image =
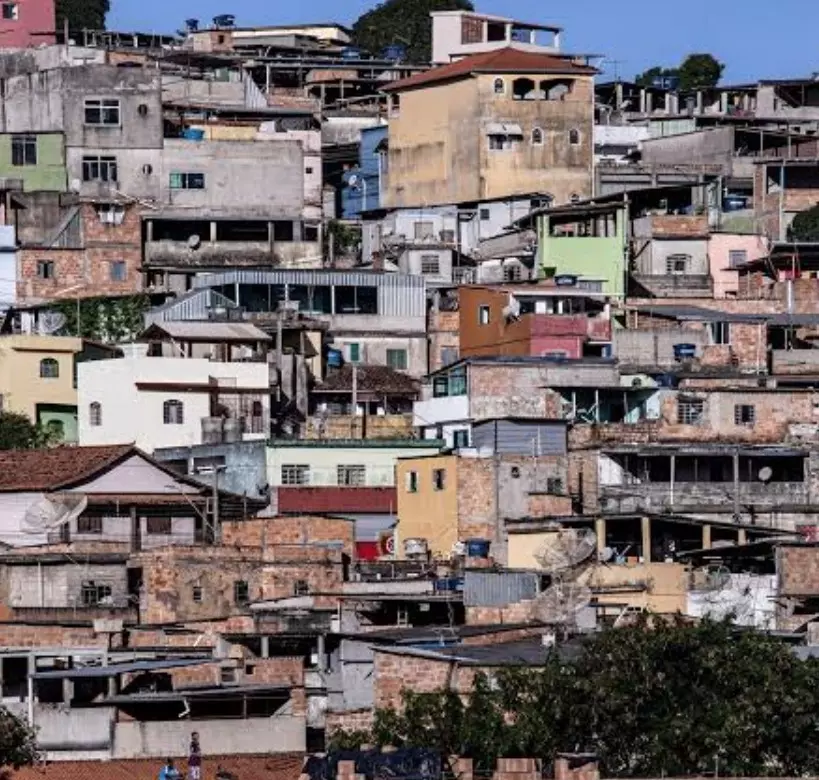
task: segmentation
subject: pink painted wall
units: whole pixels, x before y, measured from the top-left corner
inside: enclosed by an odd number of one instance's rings
[[[22,48],[55,43],[55,0],[0,0],[0,6],[12,5],[16,6],[17,19],[5,19],[0,17],[0,49],[15,48]],[[42,36],[36,33],[49,33]]]
[[[730,252],[734,250],[746,250],[748,260],[753,260],[767,255],[769,250],[767,240],[764,236],[732,233],[711,233],[709,243],[709,260],[710,270],[714,283],[714,297],[719,299],[735,296],[738,290],[738,273],[730,268]]]

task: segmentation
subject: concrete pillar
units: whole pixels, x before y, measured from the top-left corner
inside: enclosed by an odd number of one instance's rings
[[[211,221],[209,226],[210,234],[210,239],[209,237],[210,242],[215,243],[217,240],[217,221]]]
[[[653,95],[650,91],[646,91],[646,113],[650,114],[653,110]]]
[[[615,110],[620,111],[622,107],[623,101],[623,95],[624,91],[622,82],[617,82],[615,86]]]
[[[148,220],[146,224],[146,234],[147,242],[153,242],[153,237],[154,227],[153,220]]]
[[[262,658],[270,658],[270,636],[261,636],[261,654]]]
[[[745,529],[739,528],[737,534],[737,545],[745,545],[747,542],[747,533]]]
[[[702,527],[702,549],[711,549],[712,545],[712,541],[711,528],[710,524],[704,524]]]
[[[600,517],[595,520],[595,531],[597,539],[597,552],[601,554],[606,546],[606,534],[607,526],[605,518]]]
[[[651,518],[647,516],[643,516],[641,519],[641,536],[643,552],[643,560],[646,564],[651,562]]]
[[[107,682],[108,696],[111,697],[118,695],[119,691],[119,679],[117,675],[112,675],[114,676],[109,677]]]
[[[647,92],[645,88],[640,88],[640,102],[639,109],[641,114],[646,114],[646,107],[647,103],[646,98]]]
[[[73,684],[72,680],[68,678],[64,678],[62,682],[62,686],[63,702],[66,705],[70,705],[73,694]]]

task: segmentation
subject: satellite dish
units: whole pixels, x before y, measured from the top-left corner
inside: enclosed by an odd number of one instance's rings
[[[358,188],[359,184],[359,179],[358,174],[353,173],[348,176],[347,183],[352,188]]]
[[[193,234],[189,236],[187,243],[190,249],[197,249],[201,244],[201,237],[197,234]]]
[[[64,525],[80,515],[87,506],[87,498],[84,494],[74,493],[58,493],[45,496],[30,506],[26,511],[23,517],[21,529],[24,533],[41,535]]]
[[[614,559],[616,555],[616,551],[613,547],[605,546],[600,552],[598,556],[598,560],[602,563],[606,563]]]
[[[597,538],[595,532],[589,529],[563,529],[556,534],[554,539],[546,542],[538,549],[534,556],[544,571],[548,572],[553,575],[576,567],[588,560],[595,553],[597,546]]]
[[[510,295],[508,304],[503,308],[502,313],[507,322],[520,320],[521,306],[519,301],[515,297]]]
[[[533,608],[535,616],[539,621],[550,624],[571,622],[578,613],[588,606],[592,598],[592,592],[588,586],[573,582],[565,582],[559,581],[548,588],[535,599]]]
[[[71,180],[70,187],[71,192],[76,194],[80,193],[82,187],[82,183],[80,179],[76,178]]]
[[[38,318],[38,332],[42,335],[50,335],[58,332],[66,325],[67,319],[65,315],[61,312],[46,310],[41,313]]]
[[[765,466],[760,469],[758,473],[758,477],[761,482],[766,483],[772,479],[773,473],[772,468]]]

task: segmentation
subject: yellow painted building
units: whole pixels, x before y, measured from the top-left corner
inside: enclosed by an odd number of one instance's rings
[[[506,48],[465,58],[397,82],[388,88],[390,102],[388,166],[382,205],[389,208],[482,201],[535,193],[549,193],[556,205],[592,195],[594,103],[593,69],[565,57]]]
[[[449,555],[458,539],[458,485],[457,472],[458,458],[452,454],[430,457],[404,458],[397,461],[396,481],[398,522],[395,534],[396,556],[404,559],[404,544],[407,539],[424,539],[434,557]]]
[[[77,393],[74,380],[74,369],[76,357],[83,349],[82,339],[71,337],[32,335],[10,335],[0,337],[0,405],[3,410],[24,414],[34,423],[39,423],[62,433],[62,439],[67,442],[77,442]]]

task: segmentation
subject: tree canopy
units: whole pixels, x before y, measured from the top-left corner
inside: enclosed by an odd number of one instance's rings
[[[656,78],[667,77],[679,79],[679,90],[688,91],[695,89],[713,87],[718,84],[724,71],[725,65],[717,60],[711,53],[695,53],[688,55],[678,67],[666,68],[659,66],[652,67],[636,77],[636,83],[642,86],[652,86]]]
[[[69,31],[80,31],[84,29],[95,30],[105,29],[106,16],[110,9],[110,0],[56,0],[56,28],[59,32],[64,28],[65,20],[68,20]]]
[[[10,767],[16,770],[23,766],[32,764],[39,758],[36,748],[34,732],[24,723],[6,709],[0,705],[0,769]]]
[[[0,450],[21,449],[34,449],[47,446],[54,443],[55,434],[33,423],[26,415],[3,410],[0,414]]]
[[[819,242],[819,203],[809,209],[796,214],[791,224],[789,231],[791,240],[802,242]]]
[[[377,56],[385,47],[395,44],[406,46],[407,61],[415,63],[425,63],[431,60],[432,24],[429,12],[455,10],[474,10],[471,0],[387,0],[361,15],[352,26],[354,44]]]
[[[478,771],[492,770],[498,757],[538,757],[550,762],[558,752],[592,751],[600,757],[603,772],[612,777],[647,777],[700,775],[718,770],[718,774],[747,776],[815,774],[819,769],[819,660],[800,661],[787,646],[763,633],[737,630],[728,623],[705,622],[697,626],[664,623],[650,627],[646,624],[609,630],[587,639],[575,660],[563,660],[551,652],[542,670],[506,668],[490,677],[478,677],[472,694],[463,698],[450,690],[424,694],[405,690],[403,711],[377,711],[372,733],[343,734],[336,740],[339,747],[361,739],[379,745],[437,748],[443,757],[454,755],[473,757]]]

